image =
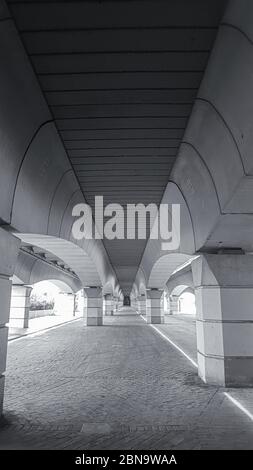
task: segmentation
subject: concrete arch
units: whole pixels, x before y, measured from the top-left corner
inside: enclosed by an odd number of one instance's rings
[[[139,294],[142,295],[146,295],[146,287],[144,283],[141,283],[139,286]]]
[[[141,283],[143,280],[147,287],[156,287],[163,288],[169,276],[177,266],[189,259],[191,255],[195,253],[195,236],[190,212],[182,193],[176,183],[170,181],[167,185],[161,203],[164,204],[168,204],[169,214],[169,224],[171,225],[172,218],[171,213],[171,204],[180,204],[180,233],[176,233],[175,235],[178,241],[178,249],[171,251],[164,251],[162,245],[163,240],[160,237],[156,240],[149,239],[145,248],[141,263],[136,276],[135,282],[138,290]],[[167,256],[171,256],[171,260],[174,259],[172,263],[175,267],[167,268],[167,274],[165,274],[164,269],[168,260]],[[155,279],[155,272],[160,278]],[[155,285],[151,285],[154,280]],[[159,266],[161,270],[159,275]],[[178,261],[176,262],[176,257]]]
[[[39,279],[30,283],[28,285],[33,287],[42,282],[46,281],[51,283],[64,293],[74,294],[75,293],[79,291],[73,291],[73,286],[68,282],[53,278],[49,278],[41,279],[37,278]],[[19,285],[28,284],[24,282],[21,278],[19,278],[15,275],[14,275],[12,280],[13,284],[17,286]]]
[[[134,284],[130,295],[131,301],[134,301],[139,295],[139,294],[136,284]]]
[[[56,286],[61,291],[65,293],[69,293],[73,294],[74,292],[70,286],[65,282],[60,280],[54,279],[49,279],[46,281],[50,282]]]
[[[87,253],[80,247],[69,241],[59,238],[46,236],[35,234],[18,234],[16,236],[24,242],[49,251],[54,254],[74,270],[74,271],[80,280],[83,286],[87,286],[91,285],[95,286],[102,285],[104,280],[99,274],[93,261]]]
[[[137,272],[137,273],[134,284],[133,285],[131,296],[134,298],[136,298],[140,295],[146,295],[147,281],[145,274],[141,267],[140,267]]]
[[[194,288],[194,285],[192,271],[188,266],[187,271],[182,270],[178,273],[177,273],[169,279],[166,285],[167,291],[169,295],[173,294],[175,289],[179,286],[183,286],[187,289],[190,288],[193,292]]]
[[[173,272],[179,267],[190,260],[191,256],[186,254],[176,253],[170,253],[172,254],[167,254],[159,258],[154,265],[150,273],[148,281],[148,287],[163,288],[165,287],[166,283]]]
[[[194,289],[186,285],[177,285],[172,291],[170,297],[172,308],[172,313],[196,315],[196,295]]]
[[[114,279],[112,279],[106,283],[103,287],[102,291],[103,295],[106,295],[108,294],[119,297],[119,291],[115,286]]]
[[[170,293],[170,295],[174,295],[178,297],[179,297],[184,293],[189,292],[194,294],[194,292],[192,288],[187,285],[178,285],[174,287]]]
[[[81,281],[77,277],[70,273],[67,273],[60,269],[51,265],[50,264],[31,255],[22,251],[20,251],[18,256],[13,278],[12,279],[13,284],[20,284],[32,285],[38,282],[46,280],[53,280],[58,283],[63,284],[69,288],[74,293],[80,290],[82,286]]]

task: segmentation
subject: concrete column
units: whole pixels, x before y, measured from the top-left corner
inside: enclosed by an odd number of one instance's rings
[[[12,284],[10,278],[14,273],[20,242],[17,238],[6,232],[0,228],[0,299],[1,303],[0,316],[0,415],[2,410],[4,391],[4,381],[5,379],[4,374],[6,367],[7,344],[8,340],[8,328],[6,325],[9,321]]]
[[[171,315],[179,313],[179,297],[175,295],[171,295],[170,298],[170,313]]]
[[[12,288],[11,300],[10,317],[9,326],[16,328],[28,328],[29,326],[30,299],[30,295],[32,290],[32,286],[20,285],[13,285]]]
[[[86,326],[103,326],[103,314],[102,295],[102,291],[101,287],[91,287],[89,288],[84,288],[84,292],[86,296],[87,300],[86,306],[84,309],[84,322]]]
[[[169,295],[166,293],[164,294],[163,305],[164,315],[170,315],[171,313],[170,309],[171,303]]]
[[[140,311],[140,315],[145,316],[146,316],[146,308],[147,310],[146,301],[146,297],[145,295],[141,295],[139,299]]]
[[[73,317],[77,316],[76,315],[77,309],[77,294],[75,293],[71,295],[73,295]]]
[[[253,255],[218,254],[216,255],[202,255],[192,262],[193,279],[195,285],[197,320],[198,373],[204,382],[226,386],[242,386],[253,385]]]
[[[136,310],[137,312],[138,308],[137,299],[135,298],[133,298],[131,302],[131,304],[132,308]]]
[[[118,309],[118,298],[114,297],[113,300],[113,313],[117,313]]]
[[[163,291],[162,290],[154,289],[149,289],[151,290],[147,290],[147,322],[150,323],[155,324],[159,324],[164,323],[164,313],[162,308],[161,307],[161,297],[163,293]]]
[[[136,302],[136,310],[138,314],[141,314],[141,297],[139,297],[141,296],[137,297]]]
[[[113,314],[114,306],[113,302],[113,298],[111,294],[106,294],[105,297],[105,301],[104,299],[105,305],[105,315],[108,316],[112,316]]]

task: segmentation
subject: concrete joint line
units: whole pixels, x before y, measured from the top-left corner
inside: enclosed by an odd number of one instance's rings
[[[241,285],[243,286],[233,285],[226,286],[220,285],[201,285],[199,286],[195,286],[194,288],[195,290],[204,289],[239,289],[237,290],[246,289],[253,289],[253,285]]]
[[[196,321],[203,323],[210,323],[227,324],[253,324],[253,320],[228,320],[210,319],[202,319],[196,318]]]
[[[239,359],[252,359],[252,356],[229,356],[224,354],[223,356],[219,355],[209,354],[205,354],[203,353],[199,350],[197,350],[198,354],[199,354],[203,357],[207,358],[211,358],[219,360],[223,360],[228,359],[228,360]]]

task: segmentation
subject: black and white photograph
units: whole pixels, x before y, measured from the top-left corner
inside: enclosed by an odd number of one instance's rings
[[[221,454],[229,464],[242,464],[242,459],[253,450],[253,0],[0,0],[0,466],[4,470],[6,458],[14,467],[80,468],[112,470],[121,466],[218,465]]]

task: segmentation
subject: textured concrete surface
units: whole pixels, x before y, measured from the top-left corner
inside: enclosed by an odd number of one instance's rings
[[[0,432],[0,448],[133,449],[162,449],[253,448],[253,426],[251,421],[224,396],[224,389],[204,385],[198,378],[194,367],[150,326],[129,309],[122,309],[118,315],[105,318],[105,325],[101,327],[84,327],[82,320],[74,322],[33,337],[26,337],[10,343],[6,378],[5,415]],[[182,328],[179,319],[158,327],[169,334],[174,330],[174,341],[187,333],[187,323],[192,330],[194,324],[190,319],[182,320]]]

